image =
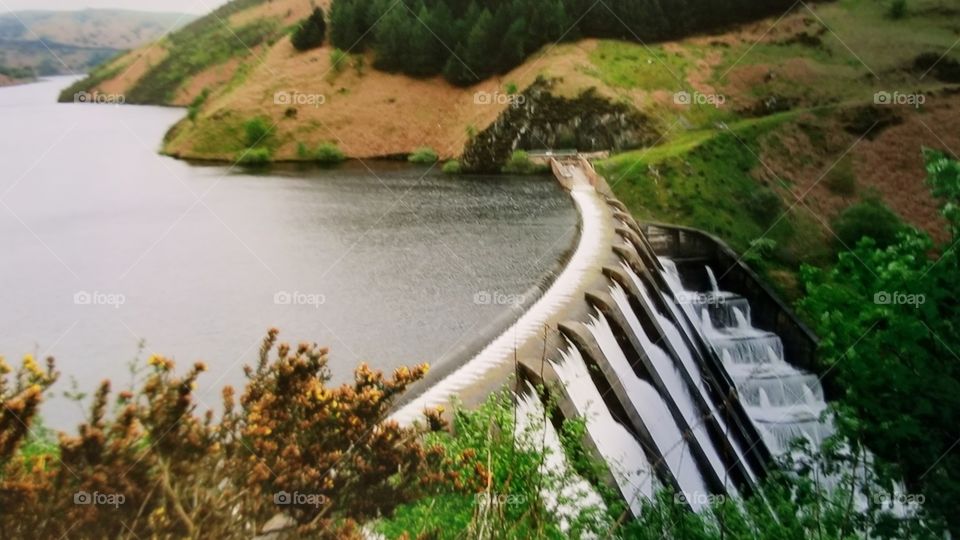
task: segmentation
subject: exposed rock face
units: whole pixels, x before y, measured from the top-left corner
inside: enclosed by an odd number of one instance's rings
[[[598,95],[591,88],[572,100],[551,94],[552,82],[539,79],[522,93],[493,124],[474,138],[467,146],[462,159],[463,169],[474,172],[498,172],[513,152],[519,149],[574,149],[584,152],[607,150],[618,151],[652,144],[658,137],[653,120],[626,104],[613,102]]]

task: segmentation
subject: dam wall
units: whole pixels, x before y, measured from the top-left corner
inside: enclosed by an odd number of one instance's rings
[[[513,325],[466,362],[410,393],[390,418],[406,426],[419,420],[425,409],[443,407],[449,413],[454,406],[473,407],[503,388],[513,389],[523,410],[540,410],[546,402],[557,403],[556,425],[539,428],[552,432],[563,418],[585,418],[584,447],[607,465],[608,474],[601,480],[620,494],[635,516],[658,489],[670,488],[695,512],[707,507],[712,496],[748,496],[796,437],[818,442],[834,431],[821,418],[825,405],[823,388],[805,367],[812,366],[817,340],[745,265],[728,270],[727,262],[739,262],[725,246],[696,231],[659,225],[639,225],[612,195],[605,181],[581,155],[550,159],[556,179],[568,190],[580,214],[579,241],[569,263],[539,299]],[[712,268],[721,269],[720,280]]]

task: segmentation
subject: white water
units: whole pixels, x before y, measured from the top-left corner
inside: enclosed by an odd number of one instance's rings
[[[637,376],[616,339],[605,317],[601,314],[596,314],[587,326],[608,361],[626,390],[630,399],[683,491],[688,494],[707,493],[704,480],[700,473],[688,443],[674,420],[664,399],[647,381]],[[683,385],[665,354],[660,350],[660,365],[657,369],[662,370],[661,377],[671,377],[673,388],[668,388],[699,444],[704,450],[721,479],[724,474],[723,464],[713,447]]]
[[[587,430],[617,483],[620,490],[635,516],[640,515],[644,498],[651,499],[654,492],[654,477],[652,468],[638,441],[626,428],[612,417],[588,372],[580,351],[568,341],[566,349],[560,351],[562,359],[559,363],[551,363],[575,408],[585,417]]]
[[[641,279],[625,262],[622,267],[640,292],[642,301],[648,306],[656,318],[659,325],[667,335],[667,339],[679,356],[683,367],[695,383],[702,399],[709,405],[711,412],[724,433],[729,433],[726,423],[712,401],[704,385],[702,373],[680,332],[674,324],[656,309],[649,296],[649,292]],[[625,291],[620,286],[615,286],[613,297],[636,334],[643,339],[652,346],[656,346],[643,331],[638,319],[630,307]],[[737,456],[751,478],[756,479],[745,458],[745,453],[738,440],[732,439],[732,445]],[[684,320],[673,304],[667,301],[678,321]],[[722,474],[721,479],[727,484],[727,474]],[[668,275],[671,268],[665,265]],[[684,323],[685,328],[690,328]]]
[[[816,377],[798,370],[786,362],[783,341],[775,334],[756,328],[746,313],[738,308],[732,310],[735,324],[719,329],[712,319],[708,309],[703,308],[699,316],[703,335],[719,353],[722,361],[735,383],[749,415],[760,430],[771,452],[778,456],[787,452],[793,439],[803,436],[817,446],[835,431],[829,419],[821,420],[822,413],[826,408],[822,387]],[[674,294],[681,297],[689,297],[691,292],[683,289],[675,263],[666,259],[660,259],[667,270],[669,286],[676,287]],[[712,269],[705,267],[712,286],[716,287]],[[714,291],[725,297],[733,294],[722,291]]]
[[[544,453],[544,459],[540,469],[541,474],[553,482],[560,482],[559,486],[555,485],[545,486],[541,493],[547,510],[555,515],[561,530],[566,534],[570,533],[571,523],[579,519],[594,517],[590,512],[605,509],[605,504],[595,489],[584,479],[575,473],[568,463],[557,433],[547,416],[543,406],[532,386],[527,382],[525,392],[516,395],[517,424],[516,431],[521,445]],[[595,538],[595,535],[580,534],[582,538]]]

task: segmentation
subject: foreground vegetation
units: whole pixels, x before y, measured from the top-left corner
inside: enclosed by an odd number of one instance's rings
[[[833,440],[814,458],[809,449],[798,445],[796,455],[809,457],[783,462],[784,471],[767,478],[758,494],[743,500],[713,496],[706,512],[691,514],[683,497],[666,490],[645,504],[641,518],[631,519],[618,491],[604,483],[605,469],[583,447],[584,419],[567,419],[560,428],[563,451],[572,470],[546,471],[537,433],[518,428],[517,412],[508,393],[495,395],[475,411],[457,410],[449,430],[437,411],[426,415],[423,429],[403,429],[382,420],[391,400],[406,386],[423,375],[425,368],[399,369],[391,380],[360,366],[351,385],[327,389],[326,351],[303,344],[295,351],[276,343],[273,330],[264,343],[258,367],[246,370],[250,381],[236,405],[231,389],[225,389],[223,417],[197,416],[191,390],[203,369],[200,364],[178,377],[170,360],[152,356],[141,384],[112,398],[108,382],[95,394],[89,419],[75,436],[60,434],[58,443],[44,437],[36,423],[42,392],[57,379],[52,364],[44,371],[28,356],[16,373],[5,367],[1,388],[5,409],[0,424],[0,530],[17,538],[83,537],[246,538],[269,531],[284,537],[359,538],[365,528],[392,538],[636,538],[763,539],[936,538],[936,522],[924,514],[897,520],[880,507],[893,496],[885,480],[861,471],[862,447],[853,451]],[[547,496],[582,476],[600,489],[604,504],[584,507],[563,527]],[[868,509],[850,507],[853,487],[871,497]],[[836,478],[840,487],[831,491],[823,486],[825,472]]]

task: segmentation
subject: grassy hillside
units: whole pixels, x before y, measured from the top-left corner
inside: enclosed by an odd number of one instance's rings
[[[328,45],[304,52],[292,48],[289,31],[313,9],[308,0],[237,0],[154,45],[129,53],[103,66],[75,89],[127,94],[128,101],[190,106],[190,115],[169,132],[164,151],[180,157],[231,160],[246,151],[251,124],[267,133],[261,144],[278,160],[314,159],[316,149],[337,146],[350,157],[365,158],[407,154],[420,147],[431,147],[444,159],[458,156],[473,135],[488,127],[507,107],[512,93],[530,86],[539,75],[561,80],[554,91],[570,97],[592,87],[603,97],[630,105],[654,119],[663,138],[653,147],[615,156],[601,164],[615,191],[640,217],[699,226],[728,239],[734,247],[745,252],[754,240],[766,239],[752,255],[768,259],[771,272],[825,259],[835,238],[831,223],[845,208],[865,197],[880,199],[905,218],[942,239],[945,232],[934,201],[922,184],[921,147],[960,149],[960,99],[955,89],[960,80],[960,47],[952,47],[960,36],[960,5],[950,0],[908,0],[904,13],[893,13],[890,2],[847,0],[826,4],[799,4],[790,13],[708,35],[653,45],[590,39],[545,47],[519,68],[467,88],[458,88],[438,77],[419,79],[373,70],[374,55],[341,53]],[[782,286],[791,289],[790,275],[782,275]]]
[[[0,14],[0,67],[5,72],[25,69],[38,75],[84,73],[121,52],[152,42],[161,36],[188,23],[195,16],[186,14],[142,12],[122,10],[84,10],[80,11],[23,11]]]

